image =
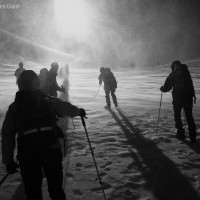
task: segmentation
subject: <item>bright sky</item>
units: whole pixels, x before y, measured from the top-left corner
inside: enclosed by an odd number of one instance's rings
[[[88,35],[91,29],[90,17],[92,12],[89,6],[86,1],[82,0],[55,0],[54,2],[54,6],[55,14],[57,25],[59,32],[62,36],[75,36],[79,38],[81,38]]]

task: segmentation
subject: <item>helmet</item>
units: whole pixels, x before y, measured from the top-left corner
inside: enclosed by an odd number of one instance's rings
[[[59,67],[57,62],[53,62],[52,64],[51,62],[51,68],[53,68],[58,69]]]
[[[182,63],[178,60],[174,61],[173,61],[171,65],[171,70],[174,71],[176,65],[180,66],[181,64]]]
[[[102,68],[101,66],[100,71],[102,74],[105,69],[104,67],[103,67]]]
[[[38,89],[40,84],[40,83],[39,79],[36,73],[32,70],[26,70],[24,71],[23,71],[19,77],[18,82],[19,91],[20,90],[31,90]]]

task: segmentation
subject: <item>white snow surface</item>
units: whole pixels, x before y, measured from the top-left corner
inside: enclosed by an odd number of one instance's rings
[[[102,85],[99,90],[98,79],[99,69],[81,68],[76,68],[70,65],[69,70],[69,100],[72,104],[85,109],[87,113],[86,128],[100,175],[107,200],[113,200],[190,200],[200,199],[199,193],[200,183],[200,143],[199,134],[197,137],[197,144],[190,144],[187,129],[187,125],[183,115],[182,119],[186,130],[186,142],[179,141],[175,137],[175,133],[171,92],[163,94],[159,120],[158,116],[161,97],[160,86],[164,84],[165,79],[170,72],[170,66],[162,66],[158,69],[147,70],[143,69],[130,70],[126,69],[117,69],[111,68],[118,82],[118,87],[116,91],[116,95],[118,99],[119,108],[115,108],[112,103],[110,110],[104,109],[105,104],[105,95]],[[75,118],[66,120],[67,128],[66,135],[68,139],[66,143],[67,147],[66,155],[63,159],[63,168],[64,178],[63,185],[67,200],[103,200],[104,198],[84,128],[81,122],[80,116]],[[17,67],[14,61],[9,63],[2,60],[0,68],[0,78],[1,82],[0,87],[0,115],[1,125],[9,105],[14,99],[17,88],[15,81],[14,72]],[[19,173],[10,175],[0,187],[0,199],[5,200],[25,200],[22,180]],[[197,97],[197,101],[194,107],[193,112],[198,132],[200,128],[200,91],[199,72],[198,67],[189,67],[193,79]],[[26,69],[33,69],[38,73],[42,66],[28,61],[23,64]],[[43,186],[43,192],[44,200],[49,200],[46,180],[44,177]],[[0,180],[6,174],[5,167],[1,161],[0,166]],[[57,80],[61,84],[62,80]]]

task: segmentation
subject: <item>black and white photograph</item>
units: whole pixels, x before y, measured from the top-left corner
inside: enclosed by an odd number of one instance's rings
[[[200,0],[0,0],[0,200],[200,200]]]

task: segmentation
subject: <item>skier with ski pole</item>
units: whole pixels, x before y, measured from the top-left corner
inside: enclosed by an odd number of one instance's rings
[[[87,138],[90,148],[90,149],[93,159],[96,169],[99,180],[103,194],[105,200],[106,200],[106,196],[104,191],[103,186],[100,175],[98,169],[97,164],[95,160],[94,154],[92,148],[89,138],[88,133],[86,127],[85,120],[83,119],[88,117],[81,115],[82,124],[84,127]]]
[[[57,116],[62,117],[68,116],[73,117],[86,115],[84,109],[63,101],[59,99],[43,93],[39,88],[40,83],[37,74],[32,70],[25,70],[20,76],[18,82],[19,91],[16,93],[15,100],[9,107],[4,120],[1,133],[2,139],[1,141],[2,145],[2,160],[6,167],[7,172],[10,173],[16,169],[14,158],[14,151],[16,146],[17,148],[20,171],[24,185],[25,193],[28,200],[42,200],[42,182],[43,178],[42,171],[43,169],[47,179],[49,195],[52,200],[67,200],[62,185],[63,181],[62,160],[62,154],[60,148],[59,136],[56,127],[56,122]]]
[[[193,105],[196,101],[196,97],[193,82],[187,65],[181,63],[181,62],[177,60],[173,62],[172,61],[171,68],[172,72],[167,77],[163,86],[161,86],[160,90],[165,93],[166,92],[170,92],[168,91],[172,90],[172,95],[173,101],[172,101],[174,113],[175,127],[177,129],[176,138],[180,140],[185,140],[185,129],[183,128],[183,124],[181,118],[181,110],[184,110],[185,113],[188,126],[189,136],[191,144],[196,142],[196,134],[197,136],[195,121],[192,113]]]

